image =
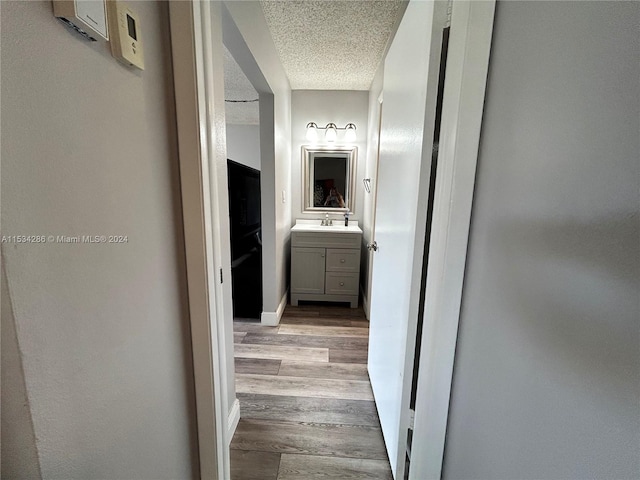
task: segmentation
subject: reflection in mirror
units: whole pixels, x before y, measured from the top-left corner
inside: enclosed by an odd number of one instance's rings
[[[354,211],[353,197],[354,187],[354,177],[357,147],[337,148],[302,147],[302,158],[304,165],[304,212]]]
[[[344,198],[341,192],[346,192],[345,183],[348,172],[346,157],[333,157],[315,156],[314,161],[314,207],[345,208]]]

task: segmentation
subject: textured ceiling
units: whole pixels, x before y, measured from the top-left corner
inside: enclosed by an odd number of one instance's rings
[[[254,100],[258,98],[258,94],[240,68],[229,51],[224,46],[224,74],[225,96],[225,109],[226,123],[230,124],[251,125],[259,125],[259,109],[258,102],[243,103],[231,102],[227,100],[236,101]]]
[[[368,90],[385,50],[390,36],[396,28],[406,3],[401,0],[364,1],[320,0],[261,0],[263,12],[292,89],[345,90]]]

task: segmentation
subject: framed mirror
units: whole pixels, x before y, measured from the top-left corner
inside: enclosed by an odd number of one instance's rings
[[[302,146],[303,174],[303,211],[309,213],[324,212],[329,213],[354,211],[355,203],[355,181],[357,154],[357,147],[328,147]]]

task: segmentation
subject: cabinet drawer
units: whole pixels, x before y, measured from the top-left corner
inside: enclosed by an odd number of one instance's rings
[[[327,249],[326,264],[326,270],[329,272],[357,273],[359,271],[360,255],[360,250],[350,249]]]
[[[338,248],[349,248],[360,249],[361,241],[361,234],[320,232],[316,233],[312,232],[293,232],[291,237],[292,247],[315,247]]]
[[[358,275],[353,273],[326,272],[326,280],[325,293],[331,295],[358,295]]]

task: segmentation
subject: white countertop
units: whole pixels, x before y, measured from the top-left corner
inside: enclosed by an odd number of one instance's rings
[[[333,219],[333,226],[323,226],[319,224],[323,221],[319,219],[315,220],[296,220],[296,225],[290,230],[293,232],[317,232],[361,234],[363,232],[358,225],[358,222],[350,220],[348,228],[344,226],[344,218],[340,219]]]

